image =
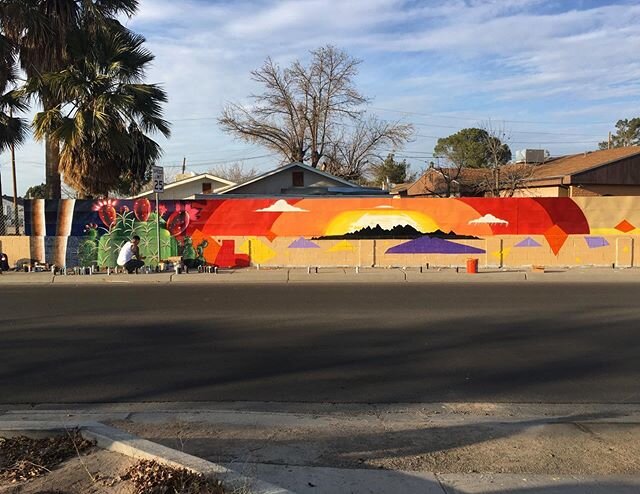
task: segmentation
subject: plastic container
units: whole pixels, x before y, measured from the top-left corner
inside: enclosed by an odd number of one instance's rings
[[[466,262],[466,269],[467,273],[474,274],[478,273],[478,259],[474,258],[468,258]]]

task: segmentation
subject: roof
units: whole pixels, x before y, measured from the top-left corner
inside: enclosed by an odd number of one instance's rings
[[[413,183],[409,185],[406,189],[409,195],[413,195],[434,194],[444,182],[442,175],[434,168],[429,168],[426,172]],[[486,179],[491,173],[490,169],[470,168],[461,168],[458,176],[454,181],[463,185],[471,183],[476,183],[481,180]],[[392,193],[398,193],[393,190]]]
[[[3,193],[2,197],[3,201],[5,201],[13,203],[13,196],[4,195]],[[21,206],[24,204],[24,200],[22,197],[18,197],[16,202],[17,202],[18,205]]]
[[[525,165],[521,163],[508,164],[504,169],[513,169],[517,167],[530,166],[530,176],[524,180],[530,182],[553,181],[608,165],[633,156],[640,155],[640,146],[626,147],[594,151],[553,158],[544,163]],[[429,194],[436,190],[440,175],[433,169],[428,169],[408,190],[412,195],[421,194]],[[490,177],[492,173],[490,169],[484,168],[475,169],[469,168],[462,168],[456,181],[464,185],[477,183]]]
[[[285,171],[294,167],[299,167],[305,170],[322,176],[338,182],[348,187],[360,187],[357,185],[318,169],[304,164],[300,162],[292,162],[287,165],[270,170],[247,181],[236,185],[231,186],[220,191],[221,194],[226,194],[234,191],[242,187],[259,181]]]
[[[613,163],[622,159],[640,154],[640,146],[626,147],[595,151],[560,157],[545,163],[535,165],[531,180],[536,181],[562,177],[579,173]]]
[[[167,184],[165,184],[164,188],[165,190],[184,185],[194,181],[203,180],[207,180],[216,181],[226,185],[224,186],[227,187],[236,185],[235,183],[217,176],[213,175],[209,173],[202,173],[189,177]],[[146,196],[154,193],[152,189],[149,191],[143,192],[133,197],[136,198]]]
[[[397,194],[405,191],[415,182],[407,182],[403,183],[395,184],[390,188],[389,193],[392,194]]]

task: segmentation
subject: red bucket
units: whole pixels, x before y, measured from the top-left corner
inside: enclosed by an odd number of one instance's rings
[[[466,260],[466,269],[467,273],[478,273],[478,259],[471,258]]]

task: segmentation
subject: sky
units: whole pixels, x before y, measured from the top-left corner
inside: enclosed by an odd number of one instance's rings
[[[640,5],[636,0],[603,1],[479,0],[227,0],[141,0],[138,15],[124,21],[129,28],[147,37],[147,46],[156,55],[146,81],[162,84],[170,97],[164,113],[173,126],[171,139],[157,138],[165,151],[160,163],[169,172],[178,170],[185,156],[188,170],[201,173],[220,163],[241,162],[263,172],[278,165],[280,159],[261,146],[251,145],[222,132],[215,121],[227,102],[250,104],[249,95],[261,89],[249,76],[268,56],[284,67],[296,59],[308,61],[309,51],[330,43],[362,61],[355,84],[371,101],[365,111],[387,121],[413,123],[416,130],[413,140],[400,150],[388,149],[420,171],[432,159],[436,141],[463,128],[488,124],[505,132],[510,149],[545,148],[554,156],[593,150],[614,129],[616,120],[640,116]],[[43,145],[30,140],[16,152],[19,194],[30,186],[44,182]],[[2,154],[0,160],[4,194],[10,193],[10,171],[8,155]]]

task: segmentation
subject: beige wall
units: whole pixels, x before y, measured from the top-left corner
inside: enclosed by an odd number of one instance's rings
[[[30,237],[22,236],[0,236],[0,252],[4,253],[8,256],[10,265],[13,267],[16,261],[20,259],[30,259]]]
[[[592,185],[576,186],[574,185],[569,187],[552,186],[540,187],[531,187],[515,191],[513,197],[584,197],[607,196],[640,196],[640,186],[632,185]]]
[[[640,196],[640,186],[636,185],[585,185],[583,186],[571,186],[570,191],[571,197],[582,197],[605,196]]]
[[[513,197],[566,197],[570,194],[568,188],[557,186],[548,186],[544,187],[529,187],[525,189],[519,189],[515,191]],[[503,196],[507,194],[505,193]]]
[[[313,240],[319,248],[297,249],[288,248],[297,238],[281,237],[273,240],[257,237],[233,237],[236,253],[250,254],[252,266],[280,267],[333,266],[392,267],[415,266],[449,267],[464,266],[468,258],[477,258],[481,267],[519,267],[535,265],[554,266],[608,266],[630,267],[640,265],[640,238],[634,235],[619,235],[603,236],[609,245],[590,249],[583,235],[570,235],[557,256],[553,252],[542,235],[504,235],[478,240],[452,240],[457,243],[473,246],[485,250],[485,254],[387,254],[387,249],[409,240]],[[17,260],[30,257],[30,238],[25,236],[0,236],[0,250],[8,255],[12,267]],[[528,237],[539,243],[541,247],[514,247]]]
[[[554,254],[543,235],[505,235],[476,240],[451,240],[455,242],[485,250],[484,254],[388,254],[386,250],[409,240],[312,240],[319,248],[292,249],[288,246],[297,239],[281,237],[273,240],[257,237],[234,237],[237,253],[250,254],[251,264],[267,267],[347,266],[376,267],[412,267],[429,265],[433,267],[464,267],[468,258],[478,258],[480,267],[523,267],[535,265],[554,266],[615,266],[623,267],[638,266],[640,257],[640,243],[634,235],[603,236],[609,245],[590,249],[585,235],[570,235],[558,255]],[[540,247],[515,247],[528,237],[539,243]]]

